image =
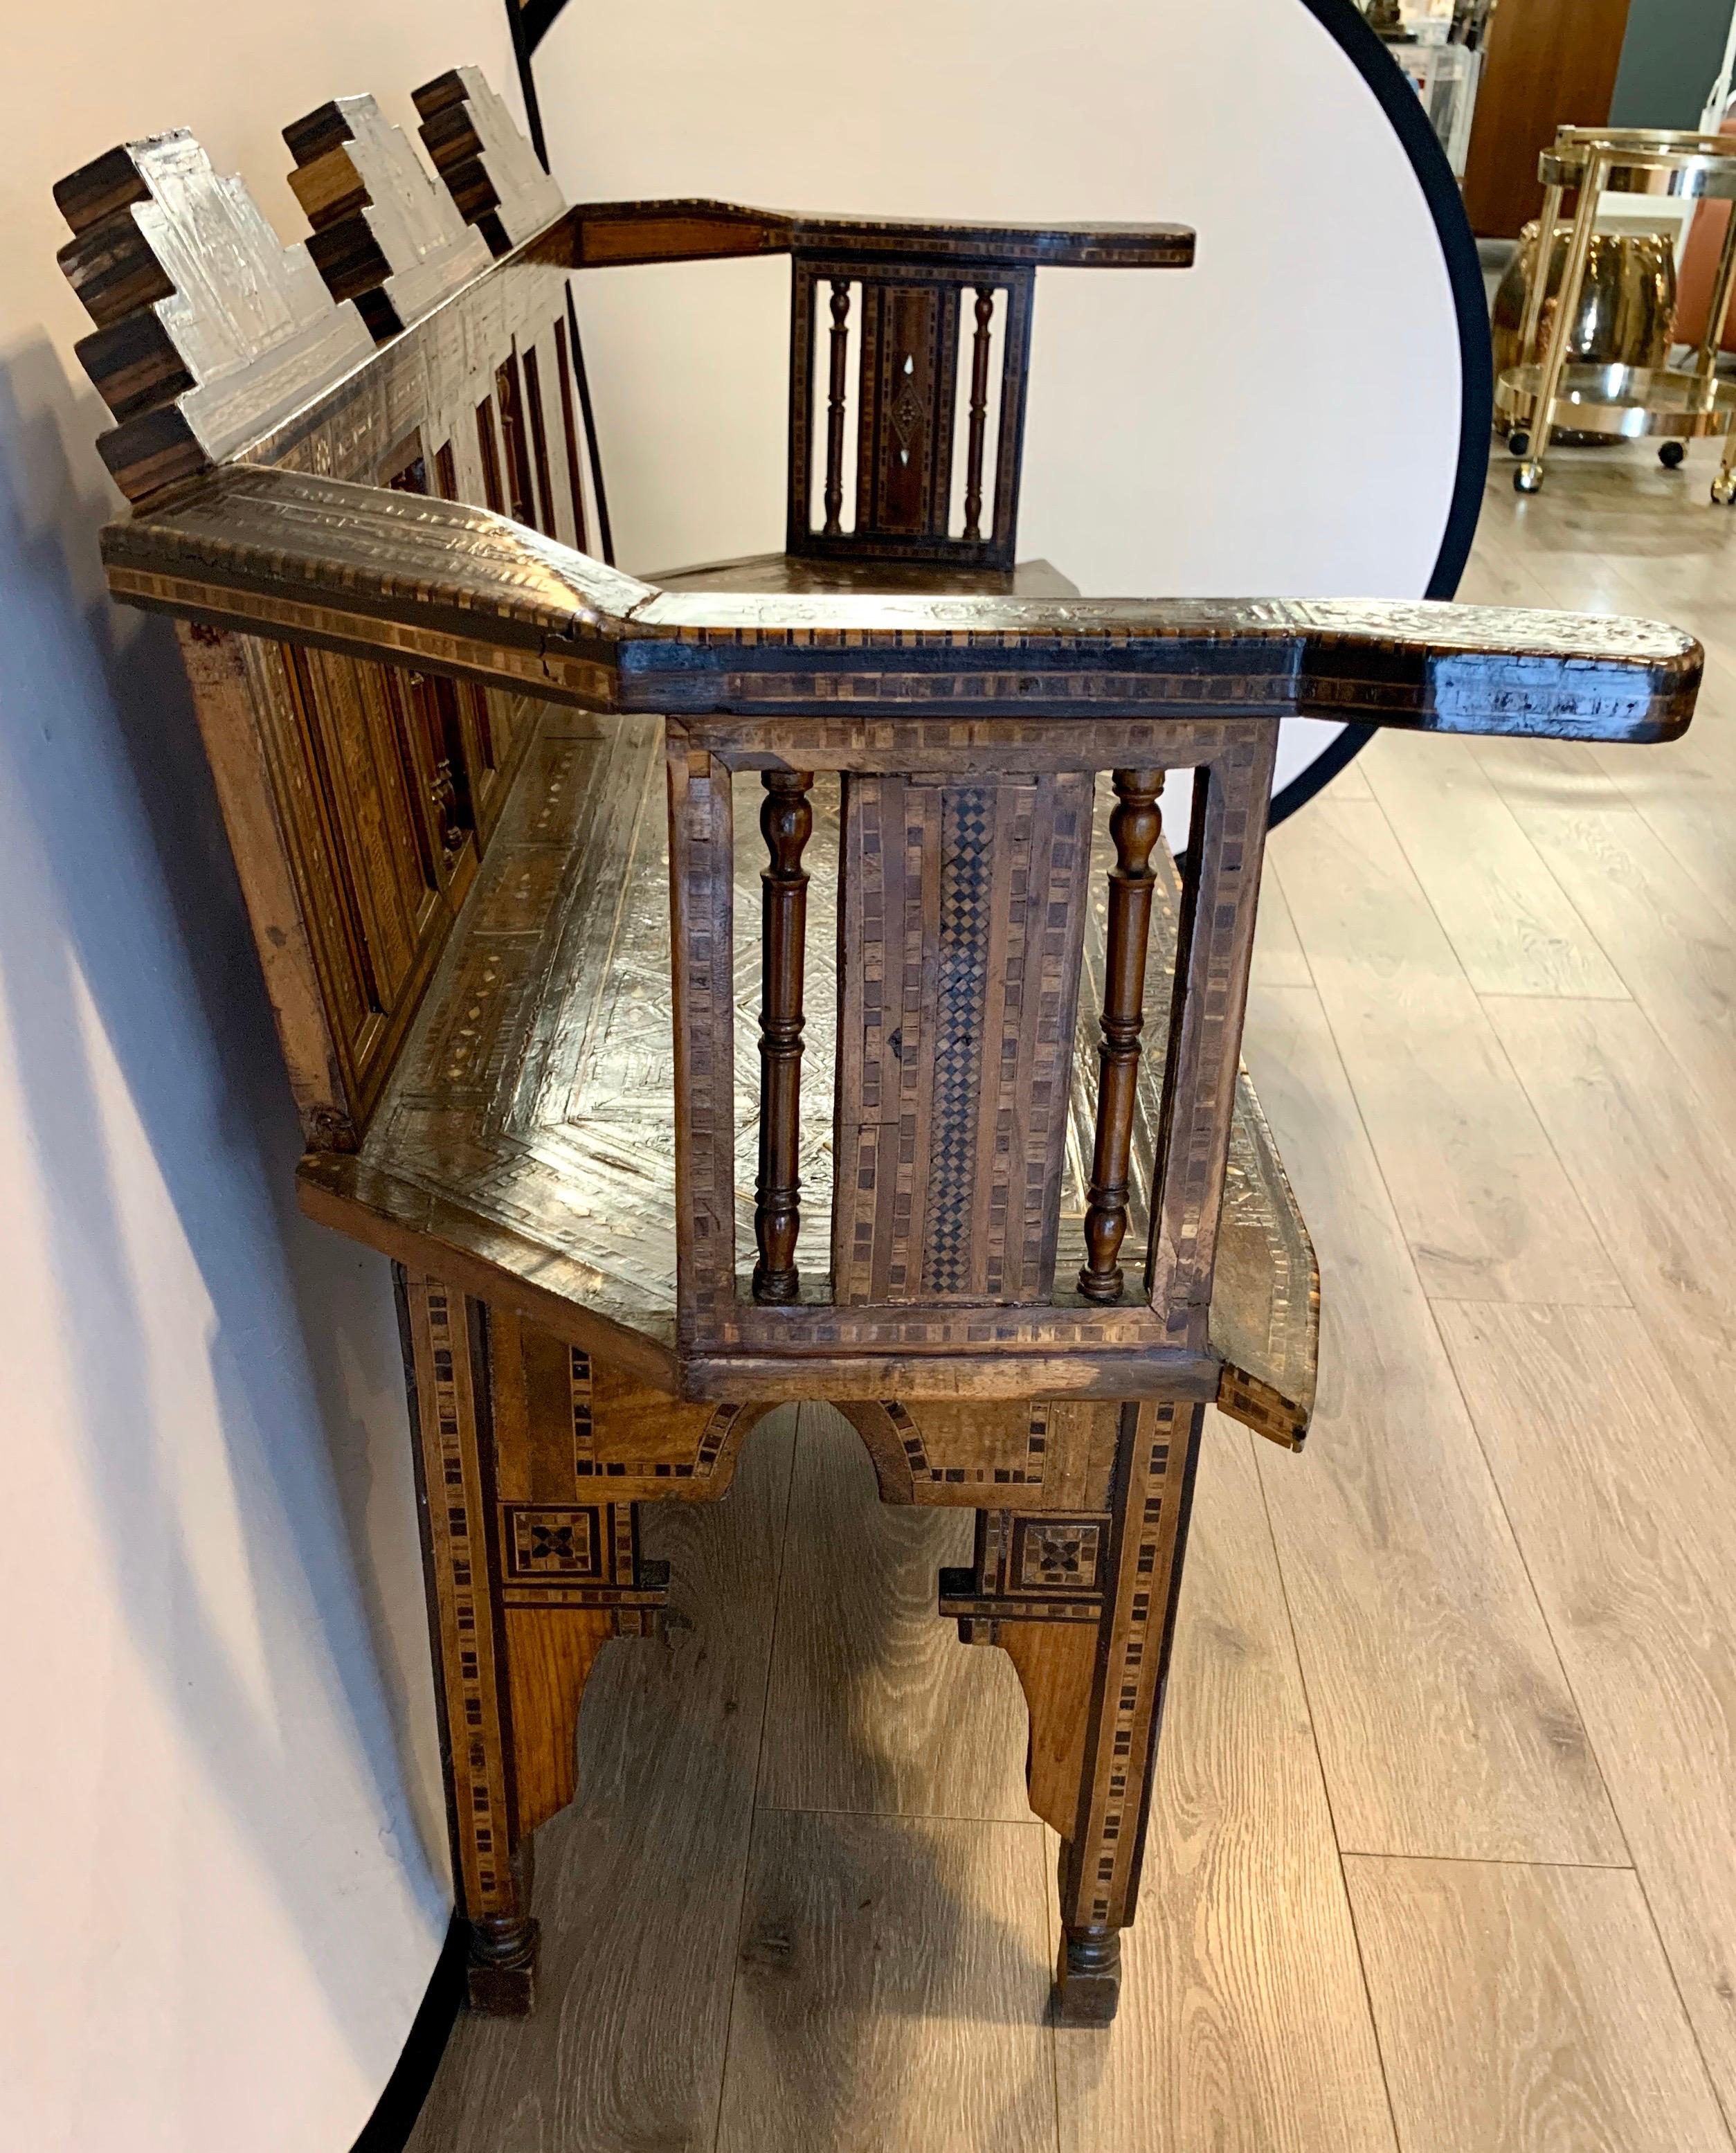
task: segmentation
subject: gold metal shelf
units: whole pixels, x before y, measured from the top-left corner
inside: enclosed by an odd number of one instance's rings
[[[1736,419],[1736,384],[1708,379],[1685,369],[1637,368],[1621,364],[1572,364],[1563,370],[1556,388],[1552,425],[1634,438],[1655,435],[1684,438],[1724,435]],[[1528,429],[1535,414],[1542,368],[1532,364],[1504,370],[1496,381],[1495,413],[1508,428]]]

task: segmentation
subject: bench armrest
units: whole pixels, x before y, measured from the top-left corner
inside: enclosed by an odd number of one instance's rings
[[[1315,716],[1443,732],[1639,742],[1673,738],[1688,727],[1702,674],[1700,644],[1672,627],[1629,618],[1388,601],[1030,599],[663,593],[501,517],[461,504],[282,470],[230,466],[158,500],[104,533],[104,555],[116,596],[181,617],[470,677],[592,707],[685,715],[810,712],[960,718],[1055,714],[1161,718]]]
[[[1194,262],[1195,234],[1189,227],[1169,223],[1055,225],[954,222],[804,215],[698,199],[575,206],[535,247],[538,255],[574,268],[800,252],[870,257],[904,255],[974,263],[1184,269]]]

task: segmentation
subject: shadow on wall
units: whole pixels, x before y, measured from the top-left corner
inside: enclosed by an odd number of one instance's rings
[[[75,1403],[64,1437],[106,1544],[89,1559],[106,1567],[123,1633],[314,1967],[340,2028],[371,2027],[379,2010],[377,1965],[344,1943],[381,1865],[377,1847],[357,1847],[356,1814],[374,1818],[397,1885],[426,1915],[432,1955],[445,1929],[445,1839],[397,1336],[386,1265],[299,1218],[292,1187],[298,1135],[242,906],[173,636],[165,623],[121,614],[103,594],[97,537],[115,501],[83,486],[64,444],[93,439],[105,417],[93,397],[76,397],[51,346],[36,339],[0,360],[0,608],[15,625],[1,685],[0,790],[10,834],[0,851],[0,1041],[17,1066],[23,1122],[7,1131],[15,1168],[38,1184],[47,1247],[23,1253],[50,1274]],[[165,1214],[188,1270],[140,1260],[161,1242]],[[164,1364],[191,1332],[207,1365]],[[323,1803],[316,1782],[327,1771],[344,1792]]]

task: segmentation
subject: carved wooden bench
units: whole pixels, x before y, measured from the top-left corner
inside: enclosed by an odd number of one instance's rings
[[[1031,306],[1039,265],[1184,266],[1193,238],[1178,229],[970,227],[798,218],[695,201],[565,208],[485,84],[466,69],[417,93],[440,190],[366,98],[330,104],[287,130],[313,239],[288,250],[185,135],[118,149],[63,182],[67,272],[98,325],[80,351],[117,421],[103,450],[134,511],[104,542],[115,593],[176,617],[305,1131],[304,1207],[395,1262],[420,1465],[458,1886],[479,2006],[528,2008],[536,1939],[525,1855],[532,1831],[571,1797],[579,1696],[604,1641],[655,1629],[668,1583],[639,1545],[641,1504],[722,1494],[748,1428],[780,1400],[832,1399],[862,1434],[887,1500],[974,1509],[975,1563],[941,1577],[943,1611],[1013,1657],[1031,1707],[1030,1799],[1063,1838],[1061,2008],[1075,2022],[1107,2019],[1135,1895],[1194,1463],[1207,1403],[1296,1447],[1313,1398],[1317,1293],[1311,1247],[1238,1054],[1276,731],[1297,713],[1450,732],[1656,741],[1687,725],[1701,662],[1690,639],[1647,624],[1408,604],[1089,601],[1014,549]],[[609,548],[571,278],[585,266],[772,252],[792,258],[788,532],[784,553],[644,583],[587,554]],[[1178,871],[1161,832],[1158,793],[1168,771],[1193,771],[1191,822]]]

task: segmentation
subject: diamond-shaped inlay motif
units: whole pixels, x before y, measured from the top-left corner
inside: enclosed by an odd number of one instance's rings
[[[547,1510],[522,1509],[512,1511],[513,1571],[520,1575],[586,1576],[593,1574],[595,1565],[593,1548],[594,1519],[589,1510]]]
[[[1028,1524],[1024,1535],[1021,1581],[1025,1587],[1068,1587],[1089,1590],[1096,1582],[1101,1528],[1095,1523],[1046,1524],[1034,1523]]]
[[[900,442],[908,447],[927,415],[926,402],[918,391],[911,377],[907,374],[902,379],[898,394],[891,405],[889,415]]]

